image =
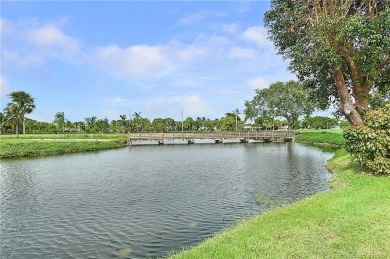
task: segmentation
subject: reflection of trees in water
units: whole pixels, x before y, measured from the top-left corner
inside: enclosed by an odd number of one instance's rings
[[[287,176],[286,177],[286,190],[294,194],[297,198],[314,193],[323,189],[325,187],[318,187],[321,183],[323,181],[323,177],[319,176],[324,173],[325,167],[322,163],[319,163],[320,159],[319,160],[318,155],[322,156],[322,152],[317,149],[315,151],[313,147],[304,147],[310,150],[305,151],[305,155],[301,154],[301,147],[296,145],[295,143],[287,143],[287,151],[285,167]],[[310,149],[313,149],[312,153]]]

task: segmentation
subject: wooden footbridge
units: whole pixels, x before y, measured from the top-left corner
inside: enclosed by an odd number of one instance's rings
[[[134,144],[156,143],[161,145],[168,141],[176,140],[185,141],[189,144],[194,144],[198,140],[211,140],[211,143],[223,143],[224,140],[235,141],[243,143],[247,143],[248,141],[267,142],[293,142],[295,137],[295,132],[291,131],[277,131],[214,131],[178,132],[149,132],[129,133],[127,143],[130,146]]]

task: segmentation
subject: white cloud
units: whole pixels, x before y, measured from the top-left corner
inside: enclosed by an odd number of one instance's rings
[[[267,30],[262,26],[254,26],[256,27],[251,27],[244,31],[242,35],[243,38],[248,41],[253,42],[258,46],[262,48],[268,48],[273,47],[272,43],[267,39]]]
[[[107,70],[111,73],[118,76],[128,78],[150,76],[161,71],[165,62],[165,58],[162,53],[160,47],[141,45],[132,46],[125,48],[121,48],[115,45],[109,45],[109,46],[97,48],[92,57],[93,62],[105,70]]]
[[[145,88],[145,84],[157,86],[162,78],[175,78],[184,74],[188,75],[193,78],[207,72],[211,72],[211,69],[206,70],[203,68],[218,68],[215,72],[219,73],[223,69],[233,70],[233,67],[237,66],[237,70],[247,71],[251,70],[255,67],[267,62],[267,67],[276,63],[279,64],[279,60],[276,56],[273,46],[266,38],[266,30],[262,26],[251,27],[241,32],[236,24],[231,24],[225,24],[231,33],[225,33],[227,29],[219,26],[219,31],[209,34],[204,34],[200,33],[191,43],[184,43],[175,39],[155,45],[132,45],[124,47],[120,47],[114,44],[106,46],[102,46],[95,49],[90,56],[90,64],[99,67],[104,71],[114,76],[123,80],[135,81],[140,84]],[[239,59],[240,65],[236,64]]]
[[[222,32],[230,34],[234,34],[238,31],[239,27],[237,24],[233,23],[231,24],[223,24],[221,30]]]
[[[178,23],[181,25],[187,25],[195,23],[200,21],[204,19],[205,15],[205,13],[195,13],[197,14],[192,14],[181,18]]]
[[[172,59],[177,59],[177,61],[187,63],[191,63],[206,57],[209,53],[208,48],[206,45],[202,44],[197,44],[195,43],[191,45],[186,45],[181,43],[181,42],[176,41],[172,41],[167,44],[163,46],[163,51],[167,57],[169,57]]]
[[[2,43],[1,54],[1,61],[3,66],[20,67],[42,66],[46,61],[55,59],[60,60],[66,60],[74,62],[75,54],[79,52],[80,48],[80,43],[75,39],[63,32],[55,22],[50,22],[42,23],[33,18],[23,18],[16,21],[11,21],[0,19]],[[64,23],[61,19],[57,24]]]
[[[5,66],[9,65],[13,65],[19,67],[29,67],[42,65],[44,63],[45,59],[44,53],[38,52],[31,52],[23,54],[17,51],[10,51],[4,50],[1,57],[2,64]]]
[[[247,81],[247,84],[253,88],[254,89],[263,89],[269,87],[270,83],[269,84],[268,80],[263,77],[255,77],[257,78],[252,78]]]
[[[137,45],[129,46],[125,48],[121,48],[116,45],[111,45],[97,48],[92,54],[90,58],[92,64],[97,66],[113,75],[122,79],[135,80],[149,80],[173,74],[179,70],[184,70],[186,66],[210,57],[210,42],[197,42],[189,45],[173,40],[165,44],[155,46],[149,45]]]
[[[219,18],[227,16],[227,13],[225,12],[218,12],[207,10],[202,10],[204,11],[199,11],[199,12],[187,15],[181,18],[178,22],[179,25],[191,25],[197,23],[203,22],[207,19],[211,20],[208,22],[211,22],[214,18],[219,19]]]
[[[1,37],[3,37],[8,34],[14,33],[14,31],[15,31],[11,22],[2,18],[0,18],[0,29]]]
[[[257,58],[257,51],[253,49],[249,48],[233,47],[229,50],[228,56],[233,59],[252,59]]]
[[[77,51],[79,47],[78,42],[72,38],[64,34],[58,27],[53,24],[46,24],[41,27],[37,28],[33,28],[26,33],[27,40],[35,45],[43,47],[60,46],[62,50],[68,53],[73,53]]]

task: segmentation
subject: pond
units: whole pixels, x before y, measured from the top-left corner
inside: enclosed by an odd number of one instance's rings
[[[245,144],[214,144],[139,146],[102,152],[24,159],[0,160],[1,258],[93,258],[124,257],[132,258],[163,257],[173,251],[198,243],[237,220],[248,217],[276,205],[287,203],[318,192],[327,190],[326,182],[331,176],[324,166],[334,153],[295,143],[249,143]],[[260,197],[271,202],[259,202],[255,197]]]

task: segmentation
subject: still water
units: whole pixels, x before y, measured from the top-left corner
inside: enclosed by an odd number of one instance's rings
[[[256,203],[255,196],[260,195],[273,200],[289,202],[326,189],[326,183],[330,176],[325,167],[325,163],[334,154],[316,148],[292,143],[250,144],[213,144],[141,146],[94,153],[11,160],[0,160],[0,217],[1,258],[98,258],[121,257],[137,258],[166,256],[169,252],[197,243],[216,232],[230,225],[236,220],[247,217],[264,210],[266,206]]]

